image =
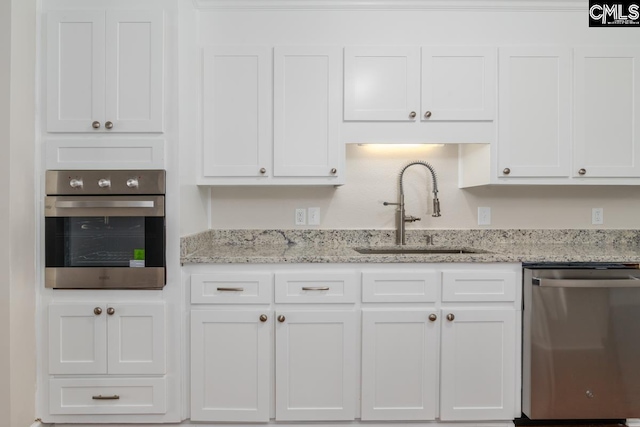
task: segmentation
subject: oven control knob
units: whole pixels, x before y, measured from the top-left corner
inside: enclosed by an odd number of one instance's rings
[[[73,188],[82,188],[83,184],[83,183],[82,179],[71,179],[69,183],[69,185]]]
[[[98,182],[98,186],[102,188],[107,188],[111,186],[111,182],[110,179],[100,179]]]
[[[134,178],[130,178],[132,179],[128,179],[126,182],[127,187],[132,188],[136,188],[139,186],[139,182],[138,179]]]

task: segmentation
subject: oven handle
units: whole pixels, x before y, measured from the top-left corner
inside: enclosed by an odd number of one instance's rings
[[[55,208],[154,208],[155,205],[154,201],[55,201]]]
[[[617,288],[640,287],[640,278],[629,275],[627,278],[615,279],[555,279],[532,277],[532,284],[538,286],[544,287],[565,288]]]

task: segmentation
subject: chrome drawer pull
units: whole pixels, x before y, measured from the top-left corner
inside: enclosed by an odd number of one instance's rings
[[[218,286],[217,291],[226,292],[243,292],[244,290],[244,288],[240,287],[219,287]]]
[[[119,395],[107,396],[97,395],[99,396],[92,396],[92,399],[95,400],[119,400],[120,398],[120,396]]]
[[[302,290],[307,291],[326,291],[330,290],[330,287],[302,287]]]

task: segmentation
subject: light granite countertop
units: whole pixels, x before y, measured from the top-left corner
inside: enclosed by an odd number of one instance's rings
[[[640,232],[633,230],[417,230],[407,235],[409,248],[457,248],[480,249],[483,253],[403,254],[359,254],[354,248],[377,248],[394,246],[394,230],[209,230],[182,239],[182,249],[181,263],[186,264],[199,264],[203,263],[220,264],[319,263],[447,263],[454,262],[477,263],[506,262],[611,262],[640,263]],[[435,243],[427,245],[426,240]]]

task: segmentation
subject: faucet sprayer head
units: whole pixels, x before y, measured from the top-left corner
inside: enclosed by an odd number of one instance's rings
[[[433,212],[432,216],[435,217],[439,217],[441,216],[440,209],[440,203],[438,198],[436,197],[434,197],[433,202]]]

